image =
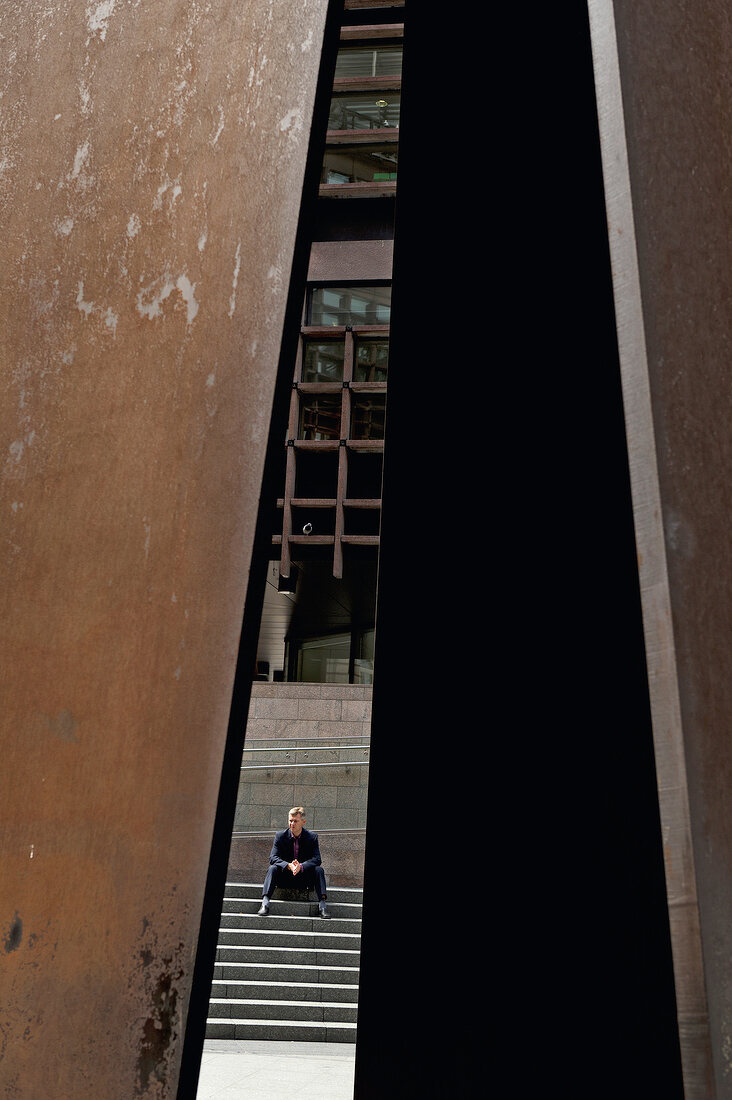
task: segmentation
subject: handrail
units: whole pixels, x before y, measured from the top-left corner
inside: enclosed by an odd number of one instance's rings
[[[328,751],[342,750],[342,746],[336,745],[314,745],[312,746],[284,747],[262,748],[244,748],[243,752],[293,752]],[[367,751],[370,750],[370,745],[357,745],[348,747],[353,748],[362,748]]]
[[[241,765],[240,770],[269,770],[287,768],[306,768],[329,767],[360,766],[369,766],[370,761],[341,761],[333,762],[328,761],[324,762],[306,762],[281,764],[277,763],[258,765]]]
[[[291,737],[278,737],[264,738],[262,737],[252,738],[252,742],[258,744],[264,744],[275,741],[277,742],[290,741],[297,743],[304,741],[316,741],[319,739],[315,736],[302,735]],[[330,740],[340,742],[361,740],[364,737],[369,737],[369,734],[362,734],[358,735],[331,735]],[[245,751],[256,751],[252,749],[248,749],[245,742]],[[306,746],[301,747],[315,748],[319,745]]]

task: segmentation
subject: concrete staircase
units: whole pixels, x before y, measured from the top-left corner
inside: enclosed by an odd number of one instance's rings
[[[261,903],[261,884],[231,883],[226,885],[205,1038],[279,1040],[355,1043],[356,1031],[362,901],[362,889],[329,886],[327,906],[332,918],[326,921],[318,915],[317,899],[312,891],[306,895],[278,890],[271,902],[269,916],[256,916]]]

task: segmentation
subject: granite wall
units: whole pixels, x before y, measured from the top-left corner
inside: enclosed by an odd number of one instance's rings
[[[229,878],[258,882],[264,877],[274,832],[286,826],[288,809],[295,804],[305,806],[307,826],[319,833],[324,866],[331,885],[362,886],[366,819],[372,687],[362,685],[253,683],[229,866]]]

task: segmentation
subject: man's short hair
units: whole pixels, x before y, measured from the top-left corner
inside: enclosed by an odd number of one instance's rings
[[[289,809],[288,816],[294,815],[306,816],[304,807],[300,806],[296,806]]]

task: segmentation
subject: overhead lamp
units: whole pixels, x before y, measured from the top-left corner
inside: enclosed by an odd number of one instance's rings
[[[281,573],[278,577],[278,592],[282,594],[295,594],[297,585],[298,575],[298,568],[293,566],[288,577],[284,577]]]

